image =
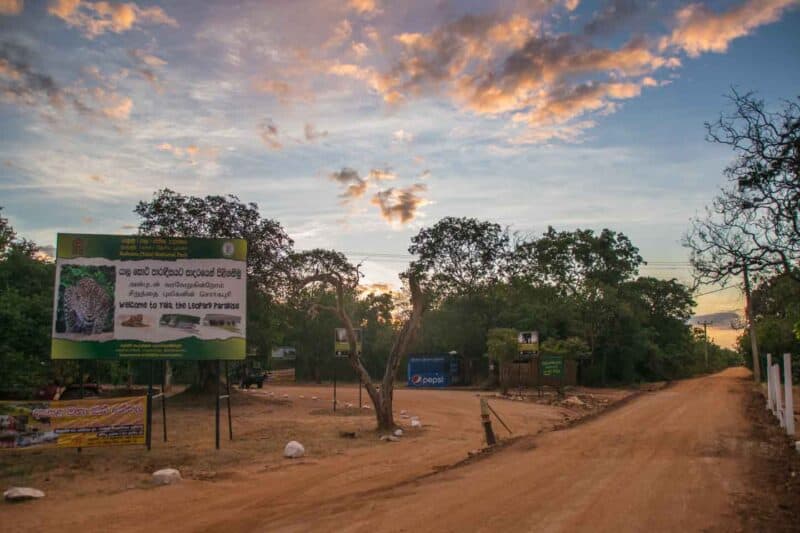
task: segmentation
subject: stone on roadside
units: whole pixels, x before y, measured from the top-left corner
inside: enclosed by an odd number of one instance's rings
[[[407,410],[404,409],[400,411],[401,416],[402,415],[406,415],[408,414]]]
[[[564,400],[563,403],[570,406],[581,407],[587,405],[581,399],[576,396],[572,396]]]
[[[422,426],[422,424],[420,420],[416,418],[412,418],[411,421],[411,427],[416,428],[421,428]]]
[[[180,472],[176,469],[170,468],[161,469],[153,473],[151,478],[153,483],[157,485],[168,485],[173,484],[178,482],[182,480]]]
[[[303,445],[296,441],[291,441],[286,444],[284,451],[284,457],[289,458],[299,458],[304,456],[305,452]]]
[[[312,396],[312,401],[318,401],[319,398],[316,396]]]
[[[371,406],[367,404],[363,404],[365,405],[362,405],[362,409],[371,409]]]
[[[13,502],[19,502],[32,499],[39,499],[44,497],[45,493],[42,491],[34,488],[26,487],[11,487],[3,493],[6,501]]]
[[[397,437],[401,437],[403,434],[403,430],[399,428],[398,428],[394,430],[393,435]]]

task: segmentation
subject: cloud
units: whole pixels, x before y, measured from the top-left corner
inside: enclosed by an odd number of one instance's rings
[[[372,198],[371,203],[379,208],[382,218],[392,224],[402,225],[414,220],[418,214],[419,208],[426,205],[427,201],[420,195],[428,190],[426,184],[414,184],[405,188],[390,188],[377,192]]]
[[[594,13],[591,19],[584,27],[584,32],[588,35],[607,35],[612,33],[621,28],[632,19],[642,12],[642,0],[610,0],[604,8]]]
[[[376,14],[381,12],[379,8],[376,0],[348,0],[348,8],[362,15],[369,14]]]
[[[273,150],[282,150],[283,145],[279,138],[278,128],[270,118],[261,121],[258,125],[259,134],[262,140],[267,147]]]
[[[392,136],[395,142],[402,143],[411,143],[414,138],[414,134],[410,132],[406,131],[402,129],[400,129],[393,132]]]
[[[163,90],[160,79],[155,70],[167,65],[166,61],[144,50],[138,49],[129,50],[129,55],[135,62],[137,72],[155,88],[159,92]]]
[[[715,13],[705,6],[697,3],[690,4],[678,10],[675,17],[676,25],[669,37],[662,40],[661,45],[663,49],[671,45],[681,48],[691,57],[695,57],[704,52],[715,52],[719,53],[727,51],[729,43],[735,39],[749,34],[757,27],[777,21],[786,9],[797,5],[796,0],[746,0],[727,11],[720,13]]]
[[[313,100],[313,95],[309,92],[305,90],[299,89],[294,85],[282,80],[264,79],[253,82],[253,86],[258,91],[271,94],[282,104],[287,104],[293,101],[309,101]]]
[[[329,48],[338,46],[351,38],[353,31],[352,26],[347,19],[342,19],[334,28],[331,37],[323,44],[323,48]]]
[[[333,172],[328,176],[330,180],[334,181],[341,185],[345,186],[344,191],[338,195],[345,204],[362,197],[365,193],[368,187],[368,183],[366,179],[361,178],[357,171],[348,167],[344,167],[339,171]]]
[[[21,14],[24,8],[24,0],[0,0],[0,15],[8,16],[12,16]]]
[[[63,108],[68,99],[63,90],[52,77],[46,74],[36,71],[31,64],[31,55],[27,48],[10,42],[2,42],[0,46],[0,94],[6,98],[23,105],[36,106],[43,102],[47,105],[59,109]]]
[[[63,20],[68,26],[77,28],[87,37],[92,39],[107,32],[121,33],[133,29],[136,25],[149,24],[157,24],[178,27],[177,21],[168,15],[161,7],[155,6],[143,8],[134,3],[114,3],[103,1],[92,2],[85,0],[51,0],[47,10],[49,14]]]
[[[307,142],[312,142],[320,138],[324,138],[328,135],[328,131],[317,131],[314,125],[310,123],[306,123],[304,127],[304,136]]]
[[[358,58],[363,58],[369,54],[369,49],[365,43],[361,42],[353,42],[351,45],[351,49]]]
[[[378,169],[380,168],[374,168],[370,170],[367,178],[376,183],[383,181],[393,180],[396,179],[396,175],[392,172],[390,168]]]
[[[191,144],[184,146],[179,146],[164,142],[156,146],[159,151],[171,153],[175,157],[195,165],[200,159],[204,159],[213,161],[217,159],[219,152],[219,148],[206,146],[202,147],[195,144]]]

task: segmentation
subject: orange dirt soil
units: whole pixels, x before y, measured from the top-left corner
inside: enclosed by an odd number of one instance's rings
[[[199,408],[187,397],[173,400],[170,443],[161,444],[159,419],[154,426],[154,449],[149,454],[140,448],[69,450],[3,452],[0,480],[5,484],[22,479],[47,492],[46,499],[18,505],[0,505],[0,524],[13,524],[13,531],[139,531],[150,529],[176,531],[484,531],[653,531],[684,530],[735,531],[745,529],[742,501],[755,492],[747,485],[762,448],[748,418],[745,401],[753,392],[745,369],[730,369],[720,374],[681,382],[656,392],[645,392],[601,415],[570,426],[570,422],[595,411],[588,407],[570,408],[527,401],[492,400],[492,405],[520,437],[495,452],[465,460],[468,451],[483,446],[476,392],[397,390],[395,410],[407,433],[396,444],[378,441],[373,417],[351,408],[336,416],[329,415],[330,387],[285,386],[237,394],[234,409],[234,443],[223,439],[221,452],[213,451],[213,411]],[[154,488],[148,483],[149,472],[161,467],[178,467],[187,478],[178,485]],[[578,394],[590,404],[611,404],[631,394],[627,391],[582,389]],[[297,460],[281,459],[282,446],[292,438],[306,444],[307,457]],[[400,411],[421,417],[423,429],[410,429]],[[339,400],[356,403],[357,389],[340,387]],[[356,431],[357,439],[340,438],[339,431]],[[509,436],[497,422],[497,435]]]

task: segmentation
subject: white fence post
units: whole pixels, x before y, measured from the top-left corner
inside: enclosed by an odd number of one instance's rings
[[[786,432],[790,436],[794,436],[795,431],[793,399],[791,360],[791,354],[786,352],[783,356],[784,370],[784,396],[785,400],[784,415]]]
[[[774,364],[772,369],[773,373],[773,378],[775,398],[776,410],[776,415],[779,420],[780,427],[784,427],[784,421],[781,397],[780,382],[781,384],[780,375],[780,368],[778,364]]]
[[[773,393],[772,374],[771,370],[772,364],[772,358],[770,353],[766,353],[767,367],[767,406],[767,410],[773,410]]]

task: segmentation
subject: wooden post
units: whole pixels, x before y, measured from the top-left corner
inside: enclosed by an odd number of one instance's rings
[[[487,445],[492,446],[496,444],[496,440],[491,424],[490,413],[487,400],[482,397],[480,401],[481,414],[481,418],[482,424],[484,428],[486,440]]]
[[[751,290],[748,269],[746,263],[743,268],[743,272],[745,295],[745,306],[746,320],[748,324],[748,329],[751,345],[753,368],[753,376],[756,384],[760,384],[761,379],[760,360],[755,325],[755,320],[753,316],[751,304]]]
[[[790,436],[794,436],[795,432],[793,399],[792,380],[791,357],[790,352],[783,355],[784,371],[784,397],[785,401],[784,414],[786,433]]]

